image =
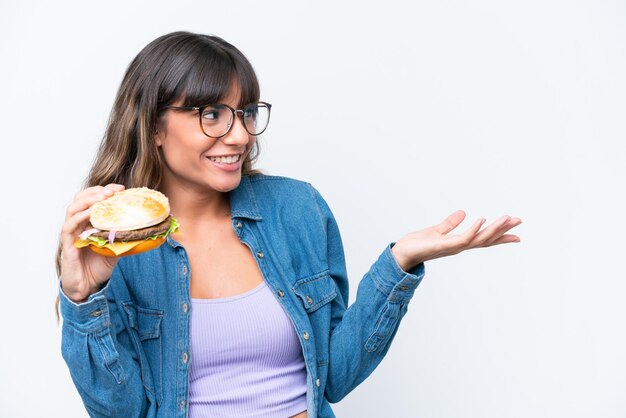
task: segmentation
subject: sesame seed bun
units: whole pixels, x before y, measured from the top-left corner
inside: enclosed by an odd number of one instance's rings
[[[91,207],[90,221],[94,228],[103,230],[128,231],[147,227],[160,223],[168,217],[170,211],[169,202],[166,196],[159,192],[145,187],[140,188],[132,188],[116,193],[108,199],[98,202]]]

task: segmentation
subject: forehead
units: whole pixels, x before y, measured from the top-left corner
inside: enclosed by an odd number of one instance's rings
[[[221,98],[220,102],[228,105],[232,107],[237,108],[245,104],[240,103],[242,94],[241,95],[241,90],[240,83],[235,78],[231,83],[225,97]]]

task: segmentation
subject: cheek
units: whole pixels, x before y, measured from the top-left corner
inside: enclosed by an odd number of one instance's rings
[[[179,150],[179,147],[173,146],[172,141],[168,140],[166,140],[161,142],[161,146],[159,148],[161,152],[162,157],[164,157],[164,159],[168,160],[172,158],[177,154],[177,150]]]
[[[189,166],[192,162],[193,156],[198,154],[196,150],[190,149],[188,144],[172,141],[172,138],[168,138],[163,141],[159,149],[162,161],[171,168]]]
[[[253,148],[256,142],[257,138],[253,136],[248,137],[250,138],[246,148],[249,153],[252,148]]]
[[[200,154],[211,147],[212,145],[210,141],[206,141],[206,137],[190,134],[186,135],[169,135],[161,140],[161,144],[160,148],[164,154],[173,158],[183,158],[196,156]]]

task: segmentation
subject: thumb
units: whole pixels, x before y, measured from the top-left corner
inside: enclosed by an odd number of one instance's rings
[[[454,229],[464,220],[466,215],[463,210],[457,210],[446,218],[443,222],[435,226],[435,230],[440,233],[445,235]]]

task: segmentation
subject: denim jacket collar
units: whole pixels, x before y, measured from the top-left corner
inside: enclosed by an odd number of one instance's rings
[[[240,185],[229,193],[231,208],[231,216],[233,220],[236,218],[246,218],[254,220],[262,220],[257,204],[257,201],[252,187],[250,183],[250,177],[244,176],[241,180]]]

